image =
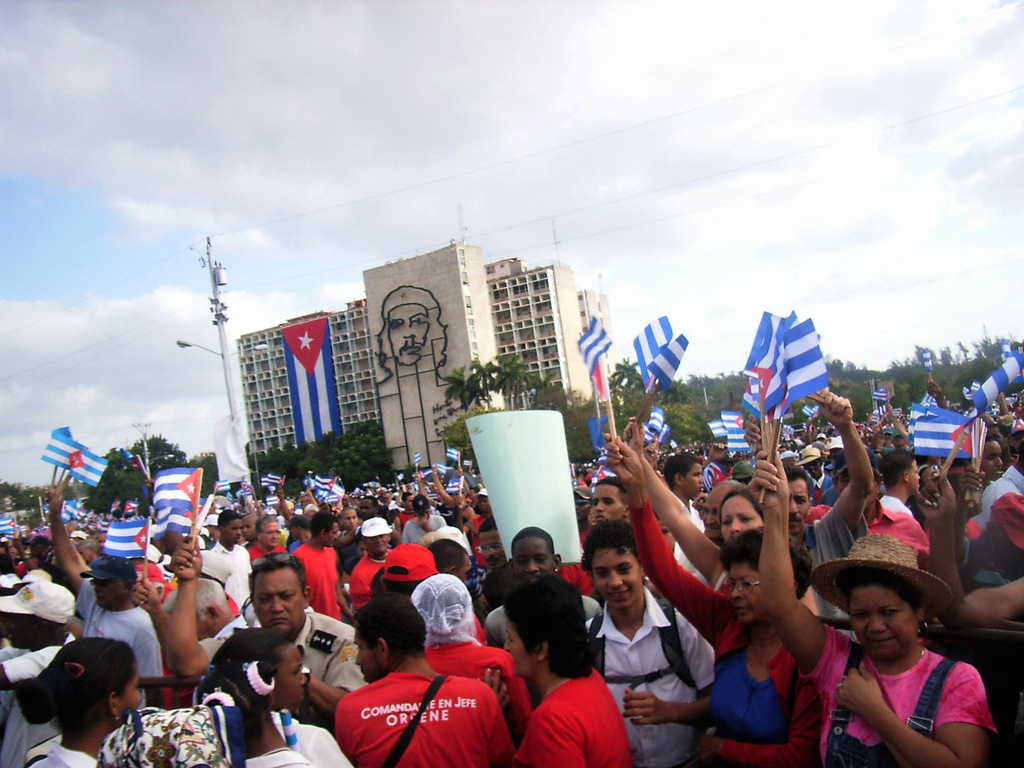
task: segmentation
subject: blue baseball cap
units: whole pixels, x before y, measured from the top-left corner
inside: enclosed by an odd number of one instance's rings
[[[137,577],[136,567],[127,558],[107,555],[102,555],[91,561],[91,570],[80,573],[82,577],[103,580],[122,580],[132,584],[136,583]]]

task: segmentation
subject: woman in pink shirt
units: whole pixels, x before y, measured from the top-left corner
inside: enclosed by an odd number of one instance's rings
[[[822,624],[793,597],[787,528],[789,490],[781,463],[758,462],[752,487],[765,489],[765,530],[759,570],[762,608],[773,618],[780,638],[796,659],[801,670],[816,685],[823,706],[821,748],[825,768],[857,766],[916,768],[980,768],[987,765],[990,743],[988,731],[995,731],[979,673],[970,665],[953,662],[923,648],[919,640],[919,625],[941,612],[953,598],[944,581],[918,568],[912,547],[888,535],[869,535],[856,540],[847,557],[825,562],[813,571],[812,582],[820,595],[848,613],[856,639]],[[943,479],[944,493],[953,494]]]

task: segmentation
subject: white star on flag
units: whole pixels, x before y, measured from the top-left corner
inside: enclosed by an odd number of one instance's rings
[[[301,342],[301,348],[305,349],[309,348],[312,341],[312,338],[307,331],[304,335],[299,337],[299,341]]]

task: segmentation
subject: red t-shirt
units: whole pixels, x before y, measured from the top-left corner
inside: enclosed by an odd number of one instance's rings
[[[589,675],[565,682],[544,699],[533,713],[523,741],[515,757],[515,765],[523,768],[554,766],[561,768],[631,768],[632,762],[630,745],[623,717],[604,680],[597,672],[592,670]]]
[[[515,675],[513,660],[510,653],[502,649],[465,642],[426,647],[426,658],[430,667],[440,674],[456,675],[483,681],[486,670],[499,669],[508,689],[509,699],[507,710],[507,719],[514,736],[521,738],[525,732],[532,710],[529,693],[523,679]]]
[[[425,712],[401,760],[402,768],[436,768],[441,764],[456,766],[511,766],[514,748],[495,694],[485,683],[453,675],[445,680]],[[423,675],[393,672],[385,677],[349,693],[340,701],[335,714],[335,734],[340,747],[351,762],[363,768],[374,768],[382,765],[404,729],[417,710],[431,679]]]
[[[593,585],[590,577],[580,564],[571,564],[573,565],[562,566],[556,571],[557,575],[578,588],[582,595],[591,596],[593,592]]]
[[[385,566],[386,560],[379,561],[371,559],[368,555],[364,555],[354,567],[349,579],[349,597],[352,603],[353,610],[358,610],[370,601],[371,595],[370,587],[373,579],[378,571]]]
[[[306,580],[310,590],[309,604],[315,612],[329,616],[340,621],[341,615],[336,593],[337,573],[337,556],[333,547],[324,547],[319,550],[307,544],[302,544],[292,553],[303,562],[306,570]]]
[[[279,545],[275,545],[273,549],[269,551],[264,550],[257,544],[255,544],[248,550],[251,561],[253,561],[270,554],[281,553],[288,554],[287,550],[283,547]]]

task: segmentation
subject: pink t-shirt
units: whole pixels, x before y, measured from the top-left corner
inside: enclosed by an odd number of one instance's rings
[[[995,732],[995,727],[987,703],[986,693],[979,672],[968,663],[957,663],[951,671],[945,682],[934,726],[936,730],[946,723],[957,722],[974,724]],[[823,707],[820,747],[823,763],[831,723],[830,716],[835,704],[835,692],[844,674],[852,641],[848,636],[826,625],[826,642],[817,665],[809,677],[816,687]],[[927,678],[944,657],[926,650],[921,659],[911,670],[895,675],[882,675],[865,654],[864,660],[868,669],[877,678],[889,707],[905,722],[913,713]],[[847,733],[869,747],[882,741],[875,730],[857,715],[853,715]]]

